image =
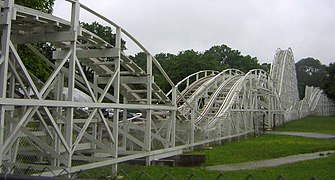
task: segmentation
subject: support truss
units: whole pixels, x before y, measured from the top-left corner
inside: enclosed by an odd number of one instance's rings
[[[117,171],[117,163],[139,158],[146,158],[148,166],[152,160],[180,154],[185,149],[204,144],[257,133],[283,123],[288,117],[292,117],[294,106],[302,116],[320,108],[322,112],[332,112],[332,109],[324,109],[331,104],[322,99],[322,106],[313,105],[323,98],[320,91],[312,92],[303,103],[297,103],[297,88],[292,51],[277,51],[271,75],[261,70],[253,70],[245,74],[237,69],[229,69],[219,72],[209,70],[194,73],[175,85],[167,75],[156,59],[134,38],[126,31],[116,24],[92,10],[77,1],[71,1],[71,22],[31,9],[13,4],[13,0],[0,1],[1,15],[0,103],[0,171],[14,173],[13,167],[24,169],[30,167],[42,171],[46,166],[54,173],[43,173],[50,176],[64,172],[74,173],[78,171],[113,164],[113,170]],[[116,35],[114,46],[80,26],[79,21],[80,13],[84,10],[104,21],[114,28]],[[146,70],[142,69],[121,50],[121,37],[126,37],[137,45],[147,56]],[[26,58],[31,58],[38,62],[43,62],[53,70],[46,80],[41,80],[38,75],[31,72]],[[157,68],[171,87],[171,92],[165,93],[156,85],[152,72],[153,68]],[[40,43],[53,48],[52,58],[48,58]],[[32,54],[28,57],[23,55],[22,49]]]

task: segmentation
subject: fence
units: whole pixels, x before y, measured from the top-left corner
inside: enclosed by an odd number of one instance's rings
[[[99,179],[113,180],[118,179],[138,180],[142,179],[151,180],[155,180],[158,178],[153,178],[150,174],[145,171],[143,171],[138,175],[134,177],[130,177],[125,171],[121,170],[120,170],[117,176],[110,176],[100,175]],[[195,173],[193,173],[184,178],[187,180],[201,180],[202,178],[207,179],[209,179],[205,177],[201,177]],[[169,173],[165,173],[159,178],[157,179],[164,180],[175,180],[176,178]],[[215,180],[230,180],[223,174],[225,173],[219,173],[215,178]],[[256,180],[257,178],[251,174],[250,174],[245,177],[245,180]],[[283,175],[278,175],[275,180],[286,180],[286,177]],[[310,180],[317,180],[317,178],[313,177],[311,177]],[[92,178],[88,176],[89,177],[81,177],[84,178]]]
[[[30,166],[25,169],[19,168],[15,166],[8,168],[2,165],[0,167],[4,173],[0,174],[0,180],[4,179],[5,180],[9,180],[16,179],[14,180],[25,179],[32,180],[34,179],[39,180],[43,179],[44,180],[49,180],[72,179],[95,179],[112,180],[119,179],[138,180],[142,179],[151,180],[157,179],[164,180],[173,180],[177,179],[172,175],[168,173],[163,174],[160,178],[153,178],[149,173],[145,171],[141,171],[141,173],[133,177],[131,176],[123,170],[119,170],[118,175],[106,174],[97,174],[93,177],[92,175],[87,173],[84,171],[80,171],[76,173],[71,174],[65,169],[58,174],[55,174],[50,168],[46,167],[41,170],[37,170]],[[196,180],[207,179],[209,178],[199,176],[194,172],[186,176],[185,180]],[[219,173],[215,178],[215,180],[229,180],[223,173]],[[258,178],[250,174],[245,177],[245,180],[255,180]],[[50,172],[56,177],[45,177],[41,175],[46,172]],[[275,180],[286,180],[286,177],[283,175],[278,175]],[[317,180],[317,178],[311,176],[310,180]]]

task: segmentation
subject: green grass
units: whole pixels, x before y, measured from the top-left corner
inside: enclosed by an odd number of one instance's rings
[[[206,170],[202,167],[193,168],[189,168],[177,167],[179,168],[156,166],[152,166],[148,167],[136,165],[120,165],[119,169],[123,169],[132,179],[137,179],[144,170],[147,173],[154,179],[161,179],[164,174],[168,173],[176,179],[187,179],[193,172],[202,179],[215,179],[222,172],[226,178],[234,180],[239,179],[245,179],[251,173],[257,180],[261,180],[276,179],[278,175],[282,175],[286,177],[286,179],[310,179],[311,177],[315,177],[321,180],[331,180],[335,179],[335,173],[334,169],[335,165],[335,155],[331,155],[331,156],[314,160],[305,161],[291,164],[284,165],[272,168],[265,168],[253,170],[225,171],[226,172],[214,171],[210,171]],[[87,171],[91,178],[99,178],[99,174],[103,174],[107,176],[111,174],[111,167],[105,167],[98,170],[93,170]],[[141,179],[149,179],[145,176],[141,176]],[[88,176],[82,178],[90,178]],[[122,179],[126,179],[125,175]]]
[[[222,146],[215,146],[210,150],[195,151],[194,153],[206,155],[207,159],[205,166],[245,162],[283,157],[296,154],[317,152],[318,151],[335,150],[335,139],[318,139],[279,135],[262,135],[257,137],[251,137],[237,141],[226,143]],[[282,174],[288,179],[309,179],[312,177],[319,179],[335,179],[335,154],[331,156],[314,160],[305,161],[271,168],[264,168],[253,170],[227,171],[223,172],[227,179],[245,179],[247,175],[252,174],[257,180],[264,179],[276,179],[278,175]],[[154,179],[161,179],[164,174],[168,173],[176,179],[187,179],[193,172],[202,179],[214,179],[221,173],[218,171],[208,171],[201,167],[192,168],[180,167],[171,167],[153,166],[149,167],[132,165],[121,164],[118,168],[124,170],[132,179],[136,179],[144,171],[150,175]],[[310,116],[300,120],[291,121],[282,128],[276,128],[276,130],[283,131],[310,132],[325,133],[335,134],[335,117],[324,117]],[[111,167],[104,167],[91,170],[85,172],[92,178],[96,178],[111,175]],[[145,175],[140,179],[148,179]],[[81,176],[84,178],[89,178],[84,175]]]
[[[315,177],[321,180],[335,180],[335,173],[334,169],[335,165],[335,154],[331,155],[331,156],[314,160],[303,161],[301,162],[290,164],[280,166],[271,168],[264,168],[253,170],[233,171],[225,172],[226,177],[230,179],[241,179],[251,173],[258,180],[263,180],[274,179],[280,174],[285,176],[287,180],[293,179],[297,180],[298,179],[311,179],[311,177]]]
[[[300,132],[311,132],[329,134],[335,134],[335,117],[333,116],[307,116],[305,118],[288,122],[284,127],[279,127],[274,130],[279,131],[288,131],[293,132],[291,131]]]
[[[198,154],[205,154],[207,159],[206,160],[206,165],[217,165],[224,164],[237,163],[260,160],[269,159],[275,158],[304,153],[310,153],[319,151],[330,150],[335,150],[335,139],[316,139],[300,137],[289,136],[279,135],[262,135],[257,137],[252,137],[238,141],[228,143],[221,146],[216,146],[209,150],[198,151],[192,152]]]

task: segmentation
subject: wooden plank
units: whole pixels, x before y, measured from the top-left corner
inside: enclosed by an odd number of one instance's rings
[[[77,50],[77,57],[78,59],[85,58],[91,58],[108,57],[117,57],[118,53],[119,50],[116,48],[108,48],[104,49],[93,49]],[[53,54],[53,59],[63,59],[65,56],[67,51],[66,50],[63,50],[59,51],[54,51]]]

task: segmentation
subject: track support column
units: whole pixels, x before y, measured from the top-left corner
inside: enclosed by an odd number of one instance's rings
[[[175,147],[176,143],[175,145],[176,139],[176,110],[173,110],[172,113],[172,130],[171,139],[172,147]],[[176,108],[177,110],[177,105],[176,101],[177,97],[177,89],[176,87],[172,87],[172,106],[173,104]]]
[[[147,104],[149,107],[152,103],[152,56],[149,54],[147,54]],[[146,123],[145,142],[145,146],[146,146],[145,150],[147,151],[151,151],[151,126],[152,120],[151,116],[152,114],[152,110],[150,109],[149,108],[146,112]],[[151,163],[151,158],[150,156],[146,158],[146,164],[148,167]]]
[[[116,101],[115,103],[119,104],[120,102],[120,82],[121,84],[120,78],[121,56],[121,29],[120,27],[116,27],[116,31],[115,46],[118,50],[118,54],[116,59],[115,60],[115,73],[117,73],[117,74],[113,83],[114,91],[114,95],[116,99]],[[113,154],[114,158],[118,158],[118,128],[119,114],[119,110],[117,107],[115,110],[114,108],[113,121],[112,125],[113,127],[113,131],[114,143],[112,144]],[[117,164],[113,164],[112,167],[112,171],[115,176],[117,173]]]
[[[191,127],[190,134],[190,143],[194,143],[195,141],[195,123],[196,113],[195,115],[196,111],[196,101],[193,102],[195,103],[191,105],[194,106],[189,108],[192,108],[191,112],[191,116],[190,129]],[[193,145],[190,149],[193,151],[194,149]]]
[[[10,40],[11,28],[12,10],[14,2],[13,0],[5,0],[4,9],[1,13],[3,17],[4,21],[1,22],[2,29],[1,46],[0,68],[0,98],[6,98],[7,84],[7,78],[8,68],[9,56],[10,46],[9,48]],[[5,135],[5,113],[6,111],[5,106],[1,105],[0,108],[0,167],[1,167],[3,159],[4,154],[3,153],[3,146]],[[2,168],[0,168],[0,173],[2,172]]]
[[[78,0],[74,1],[72,1],[71,22],[71,28],[70,30],[73,34],[73,40],[70,41],[70,49],[71,53],[69,61],[69,67],[68,88],[68,96],[67,101],[75,102],[74,101],[74,97],[75,79],[75,75],[76,67],[75,62],[77,57],[76,56],[76,49],[77,49],[76,45],[79,23],[79,17],[80,5]],[[72,165],[72,156],[73,152],[72,148],[73,136],[73,123],[74,109],[73,107],[69,107],[68,109],[67,107],[67,112],[66,116],[67,120],[65,123],[65,138],[67,143],[70,148],[70,152],[68,152],[68,161],[66,165],[67,167],[71,167]]]

